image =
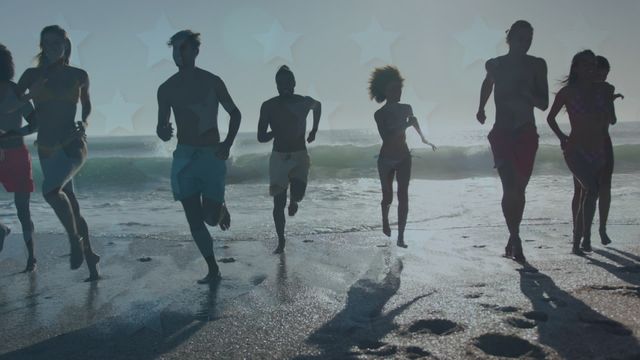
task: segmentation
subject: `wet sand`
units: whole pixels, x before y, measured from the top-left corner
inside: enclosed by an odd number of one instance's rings
[[[167,239],[159,235],[132,237],[100,237],[93,240],[102,256],[103,280],[85,284],[86,268],[73,272],[68,269],[67,244],[64,236],[38,234],[38,273],[21,274],[25,259],[20,234],[11,234],[0,257],[0,359],[172,359],[271,358],[275,359],[384,358],[465,359],[492,358],[603,359],[640,359],[640,256],[639,225],[632,212],[610,221],[609,232],[615,243],[607,247],[599,246],[599,236],[594,235],[594,254],[583,258],[570,255],[569,223],[547,215],[555,210],[541,200],[531,199],[522,230],[525,252],[531,265],[525,267],[501,257],[506,237],[493,191],[475,193],[481,203],[483,197],[494,197],[485,210],[409,223],[406,238],[409,249],[399,249],[379,231],[316,234],[290,238],[285,255],[270,255],[275,240],[270,233],[254,238],[225,238],[214,245],[224,279],[214,288],[195,284],[206,268],[188,236]],[[634,209],[639,199],[635,192],[625,200],[618,200],[617,209]]]

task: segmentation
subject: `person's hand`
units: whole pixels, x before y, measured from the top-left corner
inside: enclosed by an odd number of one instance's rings
[[[74,130],[73,131],[73,135],[76,137],[82,137],[86,136],[86,128],[88,127],[88,123],[87,123],[83,121],[78,121],[77,123],[76,121],[76,126]]]
[[[477,121],[481,124],[484,124],[486,120],[486,116],[484,111],[485,110],[481,109],[477,111],[476,117]]]
[[[433,144],[429,142],[426,138],[422,137],[422,142],[427,145],[431,146],[432,150],[435,151],[437,150],[437,147]]]
[[[231,145],[226,143],[227,142],[221,142],[218,146],[216,150],[216,155],[219,159],[223,160],[227,160],[229,158],[230,150]]]
[[[315,139],[316,135],[316,130],[312,130],[309,134],[307,140],[308,143],[312,143]]]
[[[162,126],[158,126],[156,130],[157,134],[157,135],[160,139],[164,141],[168,141],[172,138],[173,134],[173,128],[171,123],[167,123],[166,125]]]
[[[617,95],[616,93],[613,97],[614,102],[617,98],[621,98],[619,99],[624,100],[624,95],[619,93]]]

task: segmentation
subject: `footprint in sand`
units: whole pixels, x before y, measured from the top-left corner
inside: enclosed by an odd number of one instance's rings
[[[465,239],[470,237],[466,235],[462,235],[464,236],[460,236]]]
[[[237,261],[232,257],[228,257],[230,258],[225,258],[219,259],[219,262],[226,263],[233,263]]]
[[[549,319],[548,315],[544,312],[540,311],[530,311],[524,313],[523,316],[528,319],[532,320],[545,322]]]
[[[505,319],[505,323],[514,327],[522,329],[528,329],[533,328],[537,325],[536,322],[514,317],[510,317],[510,318]]]
[[[417,359],[423,357],[431,356],[430,352],[425,350],[420,347],[416,346],[410,346],[405,349],[406,354],[409,359]]]
[[[377,341],[365,341],[357,345],[358,349],[360,349],[363,354],[369,355],[373,355],[377,356],[386,357],[395,355],[398,351],[397,346],[393,345],[389,345],[383,342]]]
[[[477,288],[482,288],[487,286],[487,284],[483,283],[478,283],[470,285],[470,287]]]
[[[487,355],[512,358],[518,358],[526,355],[531,358],[544,358],[544,351],[539,347],[530,343],[528,341],[515,336],[510,336],[492,333],[488,333],[480,336],[473,341],[473,345]]]
[[[149,262],[153,259],[150,257],[142,257],[137,259],[140,262]]]
[[[520,310],[518,307],[510,306],[501,306],[493,304],[486,304],[482,303],[484,304],[480,304],[480,306],[486,309],[489,309],[505,313],[512,313],[516,312]]]
[[[487,246],[485,245],[473,245],[474,248],[484,248]]]
[[[537,240],[530,239],[526,239],[523,241],[528,242],[534,242]]]
[[[386,244],[379,244],[381,245],[376,245],[376,247],[381,248],[385,248],[389,246]]]
[[[608,291],[625,296],[631,296],[640,297],[640,287],[632,286],[605,286],[607,285],[601,286],[594,285],[589,287],[594,290]]]
[[[483,293],[472,293],[464,295],[464,298],[469,299],[475,299],[479,298],[483,296]]]
[[[408,332],[412,333],[425,334],[432,334],[436,335],[443,336],[449,335],[463,330],[462,326],[452,321],[444,319],[429,319],[427,320],[423,319],[414,322],[408,327]]]
[[[250,281],[254,286],[258,286],[259,285],[265,281],[267,277],[266,275],[260,275],[253,277]]]
[[[540,246],[536,246],[535,248],[540,249],[550,249],[554,248],[549,246],[543,245],[538,245]]]
[[[306,239],[308,240],[303,240],[303,243],[313,243],[314,241],[315,240]]]

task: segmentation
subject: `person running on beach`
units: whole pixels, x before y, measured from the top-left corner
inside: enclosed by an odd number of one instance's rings
[[[173,48],[173,59],[179,71],[159,86],[157,96],[159,109],[158,113],[157,136],[164,141],[169,141],[173,135],[173,128],[170,121],[171,110],[175,116],[178,144],[173,154],[171,173],[171,185],[174,199],[182,203],[192,236],[208,267],[208,274],[197,283],[205,284],[217,281],[221,276],[214,254],[212,238],[205,224],[227,230],[230,225],[230,215],[224,202],[226,167],[225,161],[229,156],[229,152],[240,126],[241,115],[228,92],[223,80],[219,77],[194,65],[201,44],[200,35],[189,30],[182,30],[173,35],[167,44]],[[230,116],[229,130],[225,140],[221,142],[217,119],[219,103]]]
[[[26,70],[18,82],[18,92],[21,96],[28,88],[32,93],[38,87],[33,99],[38,120],[37,148],[43,176],[42,192],[67,232],[71,248],[70,265],[71,269],[78,269],[86,259],[90,275],[87,281],[99,280],[98,265],[100,258],[91,248],[88,225],[81,214],[78,202],[74,191],[73,178],[84,164],[87,157],[87,145],[85,131],[88,125],[88,118],[91,112],[91,103],[89,93],[89,77],[85,71],[68,65],[71,52],[71,43],[65,30],[56,25],[44,27],[40,35],[40,47],[42,51],[37,57],[37,66]],[[81,121],[76,122],[77,104],[79,100],[82,108]]]
[[[382,213],[383,233],[390,238],[391,232],[389,221],[389,211],[393,198],[393,181],[395,176],[397,181],[398,211],[398,231],[397,246],[405,248],[404,235],[408,213],[408,189],[410,180],[412,160],[410,151],[406,142],[405,130],[410,127],[414,127],[420,136],[423,143],[431,146],[435,152],[436,147],[427,141],[420,128],[417,119],[414,115],[410,105],[400,103],[404,80],[397,68],[390,66],[376,68],[371,75],[369,82],[369,92],[370,98],[378,103],[386,102],[383,106],[375,112],[374,117],[380,136],[383,142],[380,151],[377,164],[382,190],[382,198],[381,205]]]
[[[612,242],[606,231],[606,227],[611,201],[611,183],[614,165],[614,156],[612,142],[609,133],[609,123],[605,128],[605,164],[601,179],[600,179],[598,196],[599,202],[600,225],[599,232],[602,244],[607,245]],[[608,60],[602,56],[597,56],[597,62],[596,77],[595,81],[605,83],[610,70],[610,65]],[[574,176],[574,194],[572,204],[572,212],[575,226],[575,220],[579,206],[581,187],[580,183]],[[615,94],[615,88],[610,84],[614,100],[618,98],[624,99],[623,94]],[[611,119],[611,125],[615,124],[617,120],[615,116]]]
[[[313,127],[306,139],[309,144],[315,140],[321,114],[321,104],[312,98],[294,94],[294,89],[296,84],[294,74],[288,67],[283,65],[277,72],[275,79],[279,95],[264,102],[261,106],[257,137],[259,142],[264,143],[273,140],[273,146],[269,164],[269,170],[270,184],[269,191],[274,200],[273,217],[278,238],[278,245],[273,254],[283,253],[285,246],[285,216],[284,211],[287,201],[287,190],[290,189],[290,197],[288,209],[289,216],[294,216],[298,209],[298,203],[304,198],[310,165],[310,161],[305,142],[307,116],[309,112],[313,110]]]
[[[615,122],[615,113],[613,105],[614,97],[613,85],[597,80],[597,60],[595,54],[589,50],[584,50],[575,55],[572,60],[570,74],[564,82],[564,87],[557,93],[553,104],[547,118],[549,125],[559,139],[567,165],[580,184],[580,196],[574,221],[572,253],[583,256],[585,251],[591,252],[591,228],[600,186],[606,171],[607,160],[606,129],[608,125]],[[563,106],[567,110],[571,127],[570,136],[565,135],[557,124],[556,117]]]
[[[31,272],[36,270],[36,259],[34,253],[34,227],[30,212],[30,195],[34,190],[31,157],[24,141],[23,137],[36,131],[36,120],[33,107],[29,101],[23,101],[19,98],[16,84],[12,81],[14,74],[14,65],[11,52],[4,45],[0,44],[0,182],[7,192],[14,193],[14,201],[18,217],[22,227],[24,241],[28,252],[27,264],[24,272]],[[10,234],[10,228],[0,222],[0,251],[2,251],[5,239]],[[22,118],[28,122],[27,126],[22,127]]]
[[[502,210],[510,235],[505,249],[505,257],[521,262],[525,262],[520,235],[520,228],[526,201],[525,194],[527,185],[532,174],[535,157],[538,147],[538,137],[534,115],[534,107],[545,111],[548,106],[547,66],[544,60],[527,54],[532,42],[534,28],[526,21],[520,20],[515,22],[507,32],[508,54],[488,60],[485,65],[486,75],[481,87],[479,108],[475,118],[483,125],[486,120],[484,109],[494,87],[495,91],[494,97],[496,113],[494,125],[488,136],[494,159],[494,163],[500,177],[503,189]]]

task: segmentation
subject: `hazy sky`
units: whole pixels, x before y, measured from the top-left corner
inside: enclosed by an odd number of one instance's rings
[[[396,1],[303,0],[281,1],[189,1],[147,0],[143,1],[99,0],[56,1],[0,0],[0,41],[13,52],[18,78],[38,51],[38,33],[44,25],[58,24],[66,28],[74,45],[73,63],[89,72],[94,107],[89,135],[154,133],[157,109],[155,96],[158,85],[177,70],[165,41],[176,31],[187,28],[201,33],[203,42],[197,65],[222,77],[243,115],[241,131],[255,131],[260,103],[276,94],[274,75],[279,65],[288,64],[297,76],[297,93],[310,95],[323,102],[323,129],[373,128],[372,115],[378,105],[368,99],[367,84],[369,73],[374,67],[390,63],[398,66],[406,79],[403,101],[411,104],[420,120],[433,134],[474,125],[480,84],[484,74],[484,60],[506,52],[505,31],[516,19],[528,19],[534,27],[534,40],[530,53],[547,59],[551,91],[558,91],[557,81],[568,72],[572,54],[587,47],[608,57],[613,68],[609,79],[627,98],[617,104],[619,120],[640,121],[640,73],[637,68],[640,52],[639,1],[532,0]],[[537,113],[538,126],[546,126],[543,114]],[[221,124],[226,125],[227,116],[222,111]],[[493,105],[488,108],[488,116],[493,116]]]

